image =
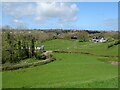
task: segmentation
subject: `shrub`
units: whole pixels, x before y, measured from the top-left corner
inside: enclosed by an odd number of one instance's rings
[[[40,52],[38,52],[35,54],[35,58],[40,60],[41,58],[42,60],[42,56]]]
[[[116,45],[120,44],[120,40],[119,40],[115,42],[114,45]]]
[[[115,45],[113,44],[109,44],[108,47],[109,48],[113,47]]]
[[[108,45],[108,48],[113,47],[115,45],[116,45],[120,44],[120,40],[116,41],[115,42]]]
[[[44,59],[44,61],[47,57],[45,55],[41,55],[41,59]]]

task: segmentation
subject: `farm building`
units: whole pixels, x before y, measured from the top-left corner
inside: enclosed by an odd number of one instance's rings
[[[97,37],[93,37],[92,41],[96,43],[99,42],[106,42],[107,41],[104,37],[96,36]]]
[[[44,52],[44,45],[40,46],[42,47],[35,47],[35,51],[39,51],[40,50],[42,52]]]

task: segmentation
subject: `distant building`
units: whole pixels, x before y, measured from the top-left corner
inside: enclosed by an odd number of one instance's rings
[[[99,42],[106,42],[107,41],[104,37],[96,36],[97,37],[93,37],[92,41],[96,43]]]
[[[31,31],[28,32],[31,33]]]
[[[40,50],[40,47],[35,47],[35,50]]]
[[[40,46],[42,47],[35,47],[35,51],[39,51],[40,50],[42,52],[44,52],[44,45]]]
[[[43,51],[44,53],[44,45],[42,45],[40,49],[42,53]]]

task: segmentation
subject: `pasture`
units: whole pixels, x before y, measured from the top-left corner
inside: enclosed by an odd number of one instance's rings
[[[104,55],[113,56],[118,56],[118,45],[114,46],[109,49],[110,48],[107,48],[109,44],[113,43],[114,41],[113,42],[101,43],[86,42],[79,42],[79,40],[70,40],[58,39],[54,39],[56,40],[52,40],[44,42],[45,48],[47,50],[61,50],[70,51],[75,52],[73,51],[78,52],[85,52],[94,54],[98,55],[102,55],[106,56]],[[39,46],[42,44],[40,43],[37,45]]]
[[[95,55],[84,54],[66,53],[56,53],[52,54],[56,57],[56,61],[49,63],[45,65],[34,67],[16,70],[12,71],[8,71],[2,72],[3,86],[3,88],[117,88],[118,86],[118,82],[117,77],[118,79],[118,65],[114,65],[110,63],[106,63],[106,62],[100,60],[100,58],[104,58],[105,57],[100,55],[114,56],[118,56],[118,46],[110,47],[112,48],[108,49],[107,46],[109,43],[102,43],[84,42],[80,42],[76,40],[70,40],[54,39],[56,40],[52,40],[44,42],[45,48],[47,50],[59,50],[72,51],[83,52],[87,52],[95,54]],[[41,45],[41,43],[37,44],[40,45]]]

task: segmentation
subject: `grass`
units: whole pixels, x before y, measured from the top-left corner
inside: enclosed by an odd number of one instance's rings
[[[86,52],[98,55],[103,55],[114,56],[118,56],[118,45],[114,46],[110,48],[108,48],[108,46],[110,43],[114,43],[113,42],[101,43],[86,42],[80,42],[77,40],[66,40],[60,39],[56,39],[54,40],[47,41],[43,44],[45,45],[45,50],[60,50],[73,51],[82,52]],[[39,46],[41,45],[40,43]]]
[[[112,56],[118,56],[118,45],[116,45],[110,48],[107,48],[110,43],[114,43],[112,42],[102,43],[84,42],[80,42],[77,40],[70,40],[57,39],[53,40],[47,41],[43,44],[45,45],[45,50],[63,50],[67,51],[84,52],[95,54],[95,55],[84,54],[62,53],[54,53],[55,58],[56,56],[56,61],[49,63],[45,65],[28,68],[16,70],[14,71],[8,71],[2,72],[3,86],[3,88],[117,88],[118,86],[118,79],[117,81],[118,75],[118,65],[113,65],[109,63],[107,63],[105,62],[112,61],[118,61],[118,59],[117,57],[110,57]],[[23,63],[27,62],[28,63],[37,62],[37,60],[35,61],[32,59],[26,59],[19,63]],[[104,55],[111,56],[109,57],[103,57],[100,55]],[[42,45],[39,42],[38,46]]]
[[[30,63],[39,62],[40,60],[33,58],[27,58],[29,59],[21,60],[18,64]]]
[[[101,62],[98,58],[97,56],[86,55],[82,54],[68,54],[56,53],[54,54],[57,60],[51,63],[44,65],[31,68],[21,69],[19,70],[2,72],[3,78],[3,88],[42,88],[56,88],[54,87],[60,88],[58,87],[62,88],[66,87],[67,88],[78,88],[82,87],[95,88],[116,88],[118,87],[117,83],[118,83],[117,77],[118,73],[118,66],[116,65],[112,65],[108,63]]]
[[[118,62],[118,57],[98,57],[98,60],[108,63],[110,63],[114,61],[114,62]]]
[[[2,90],[2,72],[0,72],[0,89]]]

